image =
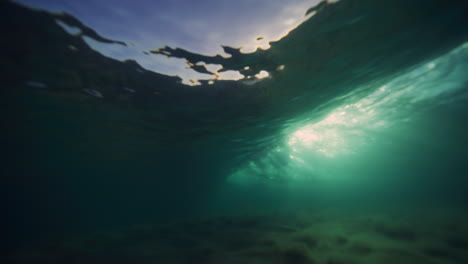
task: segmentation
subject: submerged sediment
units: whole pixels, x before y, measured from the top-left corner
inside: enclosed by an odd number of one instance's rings
[[[464,210],[433,210],[432,212],[408,213],[377,213],[345,214],[341,211],[317,213],[306,211],[293,213],[234,216],[208,217],[177,222],[137,225],[130,228],[44,243],[20,251],[10,258],[11,263],[130,263],[205,263],[233,263],[305,264],[386,263],[416,264],[421,263],[466,263],[468,256],[466,245],[468,241],[468,226],[463,220],[466,216]]]

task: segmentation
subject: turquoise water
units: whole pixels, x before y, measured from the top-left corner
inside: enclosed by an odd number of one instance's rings
[[[107,39],[71,15],[30,8],[7,0],[0,3],[2,37],[0,63],[2,82],[3,141],[2,190],[7,232],[2,254],[11,263],[388,263],[466,263],[468,258],[467,193],[468,158],[467,154],[468,74],[468,5],[463,1],[399,1],[344,0],[308,10],[316,13],[268,48],[249,53],[230,47],[223,47],[228,56],[199,54],[185,49],[167,46],[145,51],[145,55],[187,60],[187,66],[207,78],[190,81],[145,69],[136,61],[111,58],[91,45],[89,40],[107,45],[132,46],[124,41]],[[228,70],[245,76],[237,81],[217,78]],[[218,71],[211,70],[210,64],[223,66]]]

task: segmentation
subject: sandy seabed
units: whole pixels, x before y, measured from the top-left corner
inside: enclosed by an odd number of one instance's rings
[[[176,222],[139,225],[116,231],[90,234],[61,240],[49,241],[17,251],[8,257],[7,263],[133,263],[194,264],[203,263],[238,264],[315,264],[395,264],[468,263],[468,230],[467,211],[459,210],[426,210],[422,212],[389,213],[335,212],[314,212],[274,213],[253,215],[221,216],[214,216]]]

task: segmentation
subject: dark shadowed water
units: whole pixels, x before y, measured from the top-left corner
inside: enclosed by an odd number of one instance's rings
[[[281,39],[270,42],[271,47],[246,54],[236,47],[222,46],[226,55],[207,55],[172,46],[157,46],[142,53],[149,58],[183,59],[190,71],[205,74],[206,79],[190,80],[149,70],[134,60],[121,60],[104,55],[92,43],[124,48],[132,46],[128,41],[103,36],[72,15],[33,8],[11,1],[0,1],[0,67],[2,126],[1,202],[6,231],[2,248],[3,261],[18,263],[312,263],[334,264],[355,263],[468,263],[468,52],[468,1],[417,0],[407,1],[342,0],[334,3],[323,3],[302,12],[311,16]],[[218,77],[228,71],[241,73],[242,79],[228,80]],[[209,64],[223,67],[213,71]]]

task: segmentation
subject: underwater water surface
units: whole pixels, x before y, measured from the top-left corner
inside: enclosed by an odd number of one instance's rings
[[[357,263],[468,263],[468,15],[468,1],[417,0],[407,1],[342,0],[338,1],[242,1],[232,6],[226,1],[155,1],[116,1],[23,1],[1,1],[0,73],[2,86],[2,205],[6,229],[2,249],[2,262],[9,263],[312,263],[334,264]]]

